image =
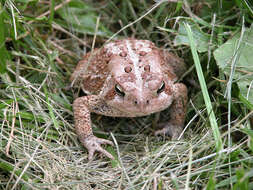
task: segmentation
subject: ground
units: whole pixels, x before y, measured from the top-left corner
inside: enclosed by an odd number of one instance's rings
[[[253,166],[252,125],[252,92],[253,70],[251,62],[252,35],[253,6],[248,0],[227,1],[167,1],[141,1],[129,0],[125,1],[57,0],[23,0],[13,1],[7,0],[0,3],[0,120],[0,189],[175,189],[252,189]],[[107,150],[115,156],[116,160],[112,161],[98,154],[89,163],[87,151],[78,140],[74,128],[72,101],[83,92],[71,89],[69,77],[84,53],[101,46],[109,40],[131,37],[151,40],[158,46],[169,50],[185,60],[188,70],[180,80],[188,86],[189,103],[183,138],[177,141],[171,141],[169,137],[155,137],[154,132],[156,127],[168,118],[168,109],[159,114],[135,119],[102,117],[98,115],[92,115],[93,127],[96,136],[112,140],[116,146],[105,146]]]

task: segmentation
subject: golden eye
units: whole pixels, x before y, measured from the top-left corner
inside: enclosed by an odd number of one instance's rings
[[[122,97],[126,96],[125,95],[125,94],[122,88],[117,84],[115,86],[115,90],[116,94]]]
[[[157,91],[157,94],[159,94],[164,91],[165,87],[165,84],[163,80],[162,83],[160,87]]]

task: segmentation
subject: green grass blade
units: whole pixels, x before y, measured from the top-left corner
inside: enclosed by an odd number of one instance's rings
[[[54,18],[54,14],[55,10],[54,11],[55,5],[55,0],[51,0],[50,3],[50,10],[49,23],[51,27]]]
[[[49,101],[47,88],[44,86],[42,87],[44,87],[44,91],[46,96],[46,100],[48,105],[49,114],[53,122],[55,128],[58,129],[59,129],[59,124],[57,120],[53,111],[53,108]]]
[[[204,99],[208,114],[209,118],[210,124],[212,128],[213,133],[216,144],[216,150],[219,151],[223,149],[222,141],[214,112],[213,111],[210,98],[208,92],[206,84],[202,70],[200,63],[199,57],[196,49],[196,45],[194,41],[193,36],[190,25],[186,23],[184,23],[190,43],[190,46],[194,61],[197,72],[197,73],[201,88]]]
[[[20,176],[22,172],[22,170],[21,169],[17,169],[12,165],[4,160],[0,159],[0,169],[1,171],[5,171],[10,173],[14,172],[15,175]],[[26,181],[30,180],[29,179],[29,176],[25,173],[24,173],[21,178]]]
[[[0,74],[3,74],[6,70],[6,62],[8,58],[8,53],[5,47],[5,43],[4,28],[5,30],[4,21],[4,13],[5,13],[1,4],[0,5]]]

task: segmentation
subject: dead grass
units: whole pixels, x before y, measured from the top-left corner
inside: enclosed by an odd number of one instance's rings
[[[5,28],[4,35],[0,34],[0,44],[4,44],[6,51],[0,48],[0,52],[5,52],[7,58],[0,57],[6,64],[1,63],[0,94],[0,119],[1,123],[0,136],[0,189],[137,189],[167,190],[176,189],[249,189],[253,186],[252,182],[252,132],[249,120],[251,112],[236,96],[232,96],[231,129],[227,131],[228,125],[227,116],[228,112],[227,101],[224,97],[226,77],[217,66],[212,54],[207,54],[229,38],[227,34],[231,34],[241,29],[242,20],[233,16],[237,11],[246,11],[235,4],[231,5],[231,9],[223,10],[228,6],[225,0],[222,8],[211,0],[206,3],[197,1],[192,2],[188,8],[186,2],[178,3],[139,1],[60,1],[27,1],[13,2],[8,0],[1,3],[0,26]],[[113,36],[118,38],[131,37],[153,40],[160,47],[166,48],[184,58],[189,70],[186,81],[189,88],[189,95],[190,99],[184,138],[178,141],[172,141],[167,137],[153,137],[154,128],[153,124],[154,116],[132,119],[117,119],[93,115],[93,128],[97,136],[115,141],[115,147],[105,147],[119,159],[114,162],[97,154],[93,160],[88,162],[87,153],[78,140],[74,130],[72,106],[74,90],[70,88],[69,78],[75,66],[82,55],[93,47],[100,47]],[[212,34],[219,41],[214,40],[211,49],[199,54],[211,101],[217,120],[224,148],[220,152],[216,151],[214,136],[210,126],[201,90],[188,80],[192,80],[198,83],[195,70],[191,68],[193,61],[189,46],[180,45],[175,47],[174,40],[178,33],[178,24],[180,20],[197,23],[198,27],[206,34]],[[217,10],[217,14],[215,30],[212,23],[212,13]],[[246,12],[246,26],[252,19],[251,13]],[[161,114],[161,121],[168,116],[166,111]],[[227,134],[231,135],[232,141],[229,147]],[[244,128],[250,129],[247,135],[242,133]],[[212,57],[207,68],[208,55]],[[202,13],[201,8],[210,12]]]

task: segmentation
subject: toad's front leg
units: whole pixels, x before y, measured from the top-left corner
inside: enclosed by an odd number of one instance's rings
[[[185,85],[181,83],[177,83],[173,88],[173,90],[174,100],[170,108],[170,120],[161,130],[157,130],[155,133],[155,135],[159,135],[159,134],[163,135],[167,134],[171,136],[172,138],[172,140],[177,140],[180,135],[183,129],[184,125],[185,118],[186,114],[187,102],[187,89]]]
[[[92,131],[91,124],[90,113],[95,111],[93,110],[98,108],[97,104],[99,104],[99,100],[97,96],[93,95],[89,95],[91,96],[86,96],[77,98],[74,102],[73,105],[74,112],[75,126],[76,132],[81,142],[88,150],[89,154],[88,159],[91,160],[93,156],[95,151],[101,152],[102,154],[106,155],[109,159],[114,159],[114,157],[109,153],[101,147],[101,144],[108,144],[112,145],[114,144],[110,141],[105,139],[98,138],[94,136]]]

